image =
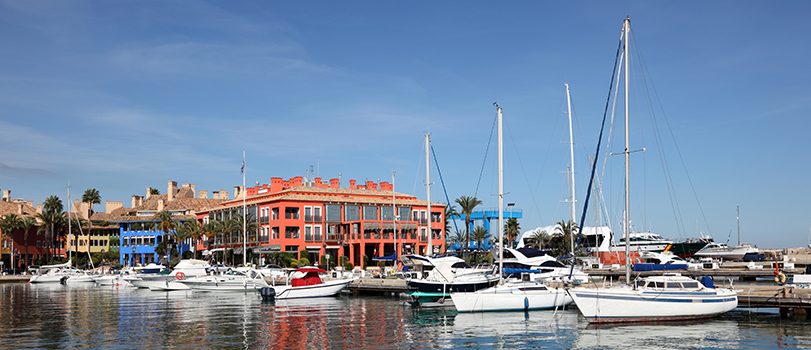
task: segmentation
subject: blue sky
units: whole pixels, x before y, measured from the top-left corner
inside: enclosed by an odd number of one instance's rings
[[[593,153],[622,19],[630,14],[634,33],[632,66],[632,148],[648,147],[648,152],[634,154],[632,166],[632,216],[636,229],[650,228],[676,240],[709,232],[722,242],[735,227],[735,205],[741,205],[743,239],[766,248],[809,244],[811,190],[807,184],[811,97],[811,48],[806,40],[811,32],[807,2],[784,2],[777,6],[764,2],[568,2],[316,2],[120,2],[0,1],[0,188],[12,188],[14,196],[40,201],[49,194],[64,195],[67,182],[78,192],[90,186],[98,188],[104,200],[124,200],[152,185],[164,191],[167,179],[195,183],[198,189],[229,189],[241,181],[239,170],[243,148],[249,155],[249,183],[304,174],[311,164],[323,178],[386,180],[397,170],[397,190],[423,196],[423,133],[430,130],[450,198],[474,193],[494,114],[492,102],[498,101],[505,113],[505,185],[508,200],[524,210],[524,230],[566,218],[568,143],[563,82],[570,81],[575,107],[576,179],[581,206],[587,181],[587,157]],[[622,157],[609,158],[603,179],[606,204],[616,229],[622,212]],[[494,147],[489,154],[478,195],[486,207],[496,207],[496,168]],[[678,206],[670,199],[661,159],[666,160]],[[656,141],[650,105],[656,112],[662,143]],[[434,199],[442,192],[434,169]],[[685,174],[691,177],[703,214]],[[621,136],[608,151],[620,151]],[[655,104],[646,102],[655,88]]]

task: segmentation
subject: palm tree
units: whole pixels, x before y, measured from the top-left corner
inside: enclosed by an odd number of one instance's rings
[[[520,232],[520,225],[518,222],[517,218],[509,218],[504,226],[504,233],[506,242],[506,246],[511,247],[515,247],[515,241],[517,237]]]
[[[3,240],[2,235],[5,234],[10,235],[13,242],[13,236],[12,231],[20,227],[20,221],[19,217],[15,214],[8,214],[0,218],[0,245],[2,244]],[[0,260],[2,259],[2,250],[0,246]],[[13,251],[11,253],[13,256]]]
[[[94,213],[93,208],[93,204],[100,204],[101,197],[98,191],[94,188],[87,188],[83,194],[82,198],[82,202],[89,204],[89,208],[88,219]]]
[[[255,238],[258,228],[257,222],[249,217],[246,225],[246,232],[249,238],[253,234]],[[240,233],[238,240],[238,242],[242,242],[242,236],[241,234],[243,226],[243,218],[240,214],[232,219],[235,220],[238,227],[238,230]]]
[[[475,197],[465,196],[461,196],[454,201],[461,206],[461,212],[464,216],[465,220],[465,235],[466,237],[463,252],[467,251],[469,247],[470,236],[469,229],[471,220],[470,217],[472,213],[476,206],[482,204],[482,201]]]
[[[47,239],[47,256],[48,263],[50,262],[56,246],[55,243],[56,229],[64,223],[64,217],[62,213],[64,208],[61,200],[56,195],[50,195],[45,199],[43,207],[43,212],[37,215],[43,223],[42,229],[44,229]]]
[[[476,226],[472,234],[473,238],[477,245],[477,251],[483,251],[483,245],[487,238],[488,234],[488,232],[484,227],[480,226]],[[474,254],[474,258],[476,258],[476,254]]]
[[[458,213],[453,205],[448,205],[445,209],[444,217],[445,219],[445,225],[444,230],[446,237],[450,230],[451,221],[453,217],[458,215]]]
[[[549,234],[545,231],[539,231],[531,235],[528,239],[536,248],[541,248],[546,246],[548,241],[550,240],[550,238]]]
[[[561,227],[563,232],[563,236],[560,242],[559,247],[555,247],[560,251],[561,255],[564,252],[568,252],[573,254],[573,252],[569,252],[571,243],[571,239],[574,233],[576,233],[580,230],[577,224],[571,220],[562,220],[557,223]]]
[[[36,221],[33,217],[29,216],[24,216],[20,222],[20,226],[23,230],[24,240],[24,246],[27,260],[26,265],[31,265],[31,257],[28,253],[28,243],[29,233],[30,229],[36,225]]]
[[[233,237],[234,233],[239,232],[242,230],[241,220],[234,217],[226,220],[222,222],[221,229],[221,234],[224,240],[225,235],[228,235],[229,238],[228,241],[229,244],[233,242]],[[232,259],[234,258],[233,250],[231,254]]]
[[[190,240],[190,246],[193,248],[196,244],[203,232],[203,227],[200,223],[195,220],[183,222],[178,228],[177,231],[177,238],[182,241],[183,240]],[[193,249],[196,259],[196,249]]]
[[[203,225],[202,234],[206,236],[207,240],[207,248],[210,249],[211,245],[215,243],[215,238],[222,230],[221,225],[222,227],[222,222],[218,220],[214,219]]]
[[[172,218],[172,214],[165,210],[157,213],[158,225],[158,229],[164,233],[164,241],[167,241],[169,260],[171,261],[172,254],[173,248],[172,244],[174,240],[173,237],[176,231],[178,225]]]

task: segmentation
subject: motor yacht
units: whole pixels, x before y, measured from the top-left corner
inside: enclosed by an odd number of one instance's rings
[[[221,292],[237,292],[254,291],[260,288],[269,286],[260,272],[254,269],[248,269],[241,271],[230,269],[221,274],[200,276],[183,279],[177,281],[184,284],[193,290],[198,291]]]

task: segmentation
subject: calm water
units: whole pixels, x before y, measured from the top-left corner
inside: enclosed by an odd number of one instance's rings
[[[33,348],[82,348],[151,349],[165,347],[184,349],[221,348],[247,349],[268,348],[318,349],[329,348],[458,348],[462,347],[503,348],[623,348],[630,349],[693,348],[811,348],[811,322],[781,320],[772,312],[751,313],[746,310],[736,311],[718,319],[692,323],[591,327],[573,310],[558,312],[459,314],[451,310],[415,310],[402,306],[402,301],[384,297],[342,297],[278,302],[274,305],[262,303],[255,294],[173,292],[165,293],[125,288],[80,286],[6,284],[0,286],[0,348],[9,349]]]

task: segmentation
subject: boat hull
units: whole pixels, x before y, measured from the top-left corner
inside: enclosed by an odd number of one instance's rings
[[[191,289],[196,291],[213,292],[242,292],[255,291],[260,288],[267,287],[267,284],[254,281],[240,281],[236,280],[234,281],[205,281],[201,282],[187,281],[182,282]]]
[[[190,290],[190,287],[184,284],[179,282],[166,281],[162,283],[156,282],[150,283],[148,287],[150,291],[161,291],[165,292],[172,291],[185,291]]]
[[[688,270],[688,264],[670,264],[648,263],[638,263],[632,265],[633,271],[663,271],[684,270]]]
[[[672,244],[669,251],[680,257],[684,259],[688,259],[693,257],[697,252],[705,247],[709,242],[681,242]]]
[[[460,312],[478,312],[511,311],[547,310],[565,306],[569,304],[574,300],[562,289],[551,289],[539,291],[531,291],[523,292],[519,290],[503,291],[498,291],[499,287],[491,288],[471,293],[452,293],[451,296],[455,308]]]
[[[334,281],[328,281],[320,284],[294,287],[289,285],[277,286],[272,286],[275,291],[275,299],[280,300],[288,299],[305,298],[325,297],[337,295],[353,280],[336,280]]]
[[[581,314],[591,323],[650,322],[684,320],[708,318],[730,311],[737,307],[738,301],[736,292],[728,289],[715,289],[711,291],[699,292],[659,292],[634,290],[630,288],[612,288],[604,289],[582,288],[576,288],[569,291]]]
[[[480,281],[470,282],[455,282],[445,283],[436,281],[422,280],[409,280],[407,283],[408,288],[412,291],[417,291],[425,293],[443,293],[468,292],[473,292],[491,287],[498,283],[498,276],[492,276]]]

